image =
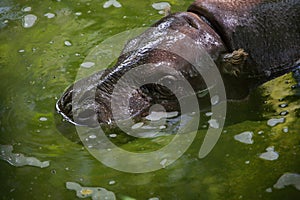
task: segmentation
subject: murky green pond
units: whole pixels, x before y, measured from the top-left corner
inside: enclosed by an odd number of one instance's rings
[[[61,119],[55,112],[55,103],[67,86],[73,82],[80,65],[93,48],[104,40],[120,32],[140,27],[147,27],[162,17],[151,5],[157,1],[118,0],[121,4],[120,8],[112,6],[104,8],[105,0],[46,0],[42,1],[26,0],[0,0],[0,145],[13,145],[13,153],[21,153],[27,156],[34,157],[41,161],[50,161],[50,166],[43,168],[28,166],[16,167],[0,159],[0,199],[77,199],[75,191],[67,189],[66,182],[75,182],[83,186],[104,188],[114,193],[117,199],[224,199],[300,199],[300,183],[299,179],[300,169],[300,89],[294,86],[297,84],[291,73],[267,83],[253,92],[248,101],[238,102],[229,102],[227,123],[217,144],[211,153],[203,159],[198,159],[198,152],[203,140],[206,130],[200,129],[193,143],[184,155],[174,163],[158,171],[141,174],[124,173],[107,167],[97,160],[80,144],[71,141],[61,134],[62,129],[70,135],[76,135],[75,129],[60,123]],[[150,144],[146,140],[138,139],[122,146],[126,149],[138,150]],[[172,11],[181,11],[186,9],[192,1],[170,0]],[[251,145],[240,142],[238,135],[244,132],[252,137]],[[294,173],[293,177],[285,179],[286,187],[276,185],[279,178],[286,173]],[[151,144],[161,144],[167,137],[152,139]],[[31,25],[24,17],[29,14],[36,21]],[[284,118],[283,123],[273,124],[274,119]],[[92,190],[81,190],[82,194],[90,194]],[[261,158],[267,155],[269,160]]]

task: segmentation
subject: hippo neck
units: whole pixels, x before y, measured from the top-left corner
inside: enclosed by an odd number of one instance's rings
[[[249,89],[254,88],[261,84],[286,73],[295,68],[299,59],[299,47],[300,39],[299,35],[300,25],[300,13],[298,12],[300,5],[300,1],[292,1],[274,0],[268,1],[262,0],[240,1],[224,1],[196,0],[187,10],[196,14],[211,26],[221,38],[228,52],[243,48],[249,55],[242,69],[239,77],[230,77],[224,75],[225,82],[231,86],[237,84],[248,87]],[[281,16],[285,16],[288,12],[290,17],[288,23],[280,23]]]

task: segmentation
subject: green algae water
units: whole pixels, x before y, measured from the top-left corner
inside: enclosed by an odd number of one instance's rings
[[[108,7],[107,0],[81,0],[77,1],[65,0],[40,1],[28,0],[0,0],[0,145],[9,145],[13,147],[12,154],[6,156],[6,160],[17,159],[19,153],[38,162],[47,162],[47,166],[13,166],[17,162],[0,160],[1,199],[78,199],[75,189],[84,197],[91,199],[94,188],[102,188],[113,193],[117,199],[161,199],[205,200],[216,199],[279,199],[298,199],[300,195],[300,183],[299,179],[300,169],[300,90],[296,80],[291,73],[266,83],[253,92],[247,101],[237,102],[228,102],[228,112],[225,127],[217,144],[209,155],[203,159],[198,159],[198,152],[205,134],[205,130],[200,129],[193,143],[180,159],[163,169],[153,172],[141,174],[124,173],[107,167],[93,157],[76,139],[76,131],[73,126],[61,123],[61,118],[55,113],[55,103],[67,86],[73,82],[80,66],[85,58],[94,47],[106,39],[119,33],[131,29],[149,26],[164,16],[151,6],[159,1],[118,0],[121,5],[115,4]],[[125,150],[136,151],[146,149],[155,149],[168,143],[170,139],[166,136],[150,139],[122,140],[120,143]],[[191,1],[174,0],[168,1],[173,12],[186,10]],[[101,196],[94,195],[95,199],[105,199],[105,195]],[[1,147],[1,159],[5,152]],[[278,181],[283,175],[284,181]],[[61,133],[67,133],[67,137]]]

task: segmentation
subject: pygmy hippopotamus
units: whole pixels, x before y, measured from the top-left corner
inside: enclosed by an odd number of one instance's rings
[[[289,72],[299,64],[300,52],[300,0],[227,0],[195,0],[186,11],[167,15],[153,25],[154,29],[150,29],[144,33],[128,42],[124,48],[124,53],[119,58],[115,66],[104,71],[90,76],[80,81],[85,86],[79,87],[70,86],[58,101],[56,105],[57,111],[69,121],[81,125],[90,125],[88,118],[94,118],[101,124],[114,126],[116,119],[112,114],[111,103],[112,94],[115,86],[119,79],[131,69],[149,63],[154,66],[142,75],[151,76],[156,73],[162,73],[165,79],[176,84],[178,77],[160,69],[161,63],[166,63],[181,74],[192,86],[196,93],[203,91],[208,87],[199,73],[194,69],[192,64],[185,59],[161,47],[175,48],[184,44],[184,39],[177,37],[173,40],[169,37],[160,39],[160,35],[171,30],[181,33],[190,38],[198,45],[208,53],[217,66],[222,78],[226,91],[227,99],[244,99],[252,89],[265,82]],[[131,116],[137,118],[147,116],[152,105],[159,104],[163,106],[166,111],[181,111],[175,95],[166,88],[157,84],[146,84],[135,90],[134,94],[129,95],[125,93],[119,95],[118,104],[114,105],[119,112],[127,112]],[[72,106],[72,98],[80,98],[80,104]],[[197,54],[191,50],[188,54],[192,57]],[[93,88],[94,92],[93,98],[88,94]],[[127,108],[121,107],[125,102],[129,102]],[[133,48],[139,44],[139,49]],[[76,114],[76,122],[73,121]],[[147,42],[143,41],[147,38]]]

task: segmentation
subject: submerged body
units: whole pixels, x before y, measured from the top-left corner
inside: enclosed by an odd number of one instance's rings
[[[56,104],[58,112],[70,121],[82,125],[89,125],[91,117],[101,124],[114,126],[117,119],[112,112],[112,95],[116,84],[128,71],[142,65],[151,63],[152,67],[141,75],[146,77],[159,76],[160,80],[173,82],[178,85],[183,77],[191,84],[196,93],[206,90],[207,86],[203,79],[190,62],[168,50],[186,45],[185,40],[179,37],[175,40],[161,36],[171,30],[181,33],[195,41],[196,45],[206,50],[216,64],[221,74],[226,90],[226,94],[229,99],[243,99],[249,94],[250,90],[263,83],[290,71],[299,64],[300,54],[300,0],[285,1],[281,0],[252,0],[248,1],[234,0],[230,1],[214,0],[197,0],[189,7],[187,12],[182,12],[169,15],[163,18],[153,25],[154,29],[150,29],[127,43],[115,66],[103,72],[99,72],[76,83],[76,87],[70,86]],[[149,112],[150,107],[156,104],[162,105],[166,111],[181,111],[175,95],[166,88],[156,84],[148,84],[136,89],[131,95],[124,92],[118,95],[118,103],[114,105],[119,112],[137,118],[145,117]],[[170,73],[161,67],[163,62],[180,73]],[[72,105],[72,98],[80,99],[80,104]],[[192,61],[197,54],[191,50],[190,55]],[[92,99],[89,94],[93,91],[95,93]],[[74,122],[74,114],[77,120]]]

